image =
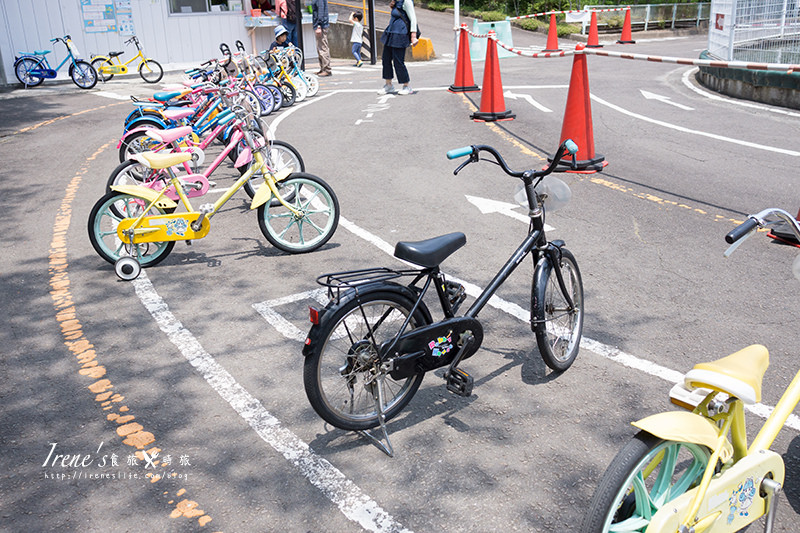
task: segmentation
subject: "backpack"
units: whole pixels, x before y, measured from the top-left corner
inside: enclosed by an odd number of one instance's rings
[[[297,9],[296,0],[286,0],[286,20],[293,23],[297,21]]]

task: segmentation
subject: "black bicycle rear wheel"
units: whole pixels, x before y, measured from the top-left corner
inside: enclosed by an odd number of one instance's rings
[[[375,396],[380,381],[375,378],[380,371],[376,350],[381,343],[394,337],[411,311],[414,302],[398,293],[388,290],[377,290],[326,311],[330,315],[318,337],[318,344],[304,362],[304,385],[310,404],[322,419],[338,428],[350,431],[370,429],[379,425]],[[408,404],[420,386],[425,373],[420,373],[407,378],[394,380],[387,373],[382,380],[384,404],[383,409],[386,420],[393,418]],[[410,322],[409,330],[428,324],[423,314],[419,309]]]

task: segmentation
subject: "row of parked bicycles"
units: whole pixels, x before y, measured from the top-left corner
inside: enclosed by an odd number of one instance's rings
[[[319,177],[306,173],[301,154],[288,143],[272,138],[262,118],[265,113],[263,100],[250,90],[254,85],[252,75],[257,75],[256,67],[244,67],[251,59],[242,54],[227,54],[221,59],[213,59],[187,72],[187,78],[182,84],[168,87],[145,100],[132,98],[133,110],[126,116],[118,149],[120,163],[110,174],[106,184],[106,192],[93,207],[88,220],[89,239],[97,253],[115,266],[115,271],[121,279],[134,280],[144,267],[155,265],[168,256],[177,241],[191,242],[205,237],[210,230],[210,221],[239,189],[244,189],[251,199],[250,209],[255,210],[262,233],[273,246],[288,253],[310,252],[325,244],[335,232],[339,217],[339,204],[333,189]],[[194,206],[216,183],[211,178],[225,179],[227,161],[233,164],[237,178],[215,201]],[[285,94],[273,84],[268,85],[277,89],[277,99]],[[243,68],[231,69],[231,63],[239,63]],[[267,93],[271,99],[274,91],[267,89]],[[184,208],[176,212],[179,202]]]
[[[359,432],[390,456],[394,454],[386,424],[406,407],[419,389],[424,375],[440,369],[448,391],[461,396],[472,395],[473,379],[460,364],[480,351],[484,329],[477,315],[527,256],[533,259],[530,301],[530,326],[545,364],[561,373],[575,362],[581,344],[584,316],[583,280],[576,260],[563,241],[545,237],[545,215],[564,205],[570,196],[568,186],[550,174],[574,163],[578,147],[568,139],[559,146],[545,169],[512,170],[494,147],[476,144],[447,152],[448,159],[466,158],[454,172],[480,160],[494,163],[519,182],[515,198],[528,209],[530,224],[521,244],[464,313],[458,313],[468,294],[465,285],[443,273],[440,265],[467,243],[464,233],[453,233],[415,242],[398,241],[393,254],[410,268],[375,267],[322,274],[316,281],[327,289],[328,304],[308,311],[311,325],[304,347],[303,379],[307,398],[319,416],[337,429]],[[107,192],[95,203],[88,220],[89,239],[99,255],[111,263],[120,279],[130,280],[167,257],[177,241],[191,242],[209,234],[211,220],[240,188],[248,194],[262,233],[274,247],[291,254],[315,251],[331,239],[339,222],[339,203],[330,185],[306,171],[301,155],[292,145],[272,138],[262,118],[267,114],[255,86],[264,86],[270,95],[285,95],[313,78],[292,76],[296,51],[250,56],[221,47],[225,58],[211,61],[188,73],[191,79],[146,101],[134,101],[118,146],[120,162],[107,179]],[[683,410],[660,413],[633,423],[640,430],[614,459],[599,483],[580,530],[591,532],[652,531],[666,532],[737,531],[765,516],[765,531],[772,531],[777,499],[786,475],[782,457],[769,449],[800,399],[800,372],[752,442],[748,446],[744,407],[760,401],[763,377],[769,361],[766,347],[755,345],[720,360],[698,364],[670,392],[670,399]],[[759,228],[780,224],[800,242],[800,224],[787,212],[772,208],[750,217],[726,237],[730,253]],[[210,179],[228,158],[239,175],[217,200],[194,207],[191,199],[204,197],[214,184]],[[429,290],[440,307],[437,320],[427,306]],[[282,74],[265,76],[272,63],[280,64]],[[212,162],[206,163],[206,153],[212,146],[219,149]]]

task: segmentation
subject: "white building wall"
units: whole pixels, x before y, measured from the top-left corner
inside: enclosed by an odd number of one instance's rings
[[[14,58],[20,51],[53,50],[47,57],[54,68],[67,54],[62,44],[49,42],[50,38],[70,34],[83,59],[89,59],[92,54],[106,54],[110,51],[124,51],[123,61],[135,55],[135,47],[123,43],[129,36],[115,32],[85,33],[80,0],[0,0],[0,58],[2,62],[1,84],[18,84],[13,71]],[[220,57],[219,44],[225,42],[235,51],[235,40],[241,40],[249,52],[253,52],[251,35],[244,25],[244,12],[226,12],[183,14],[169,14],[168,0],[130,0],[135,31],[147,56],[159,61],[165,69],[199,64],[211,58]],[[254,29],[256,51],[266,49],[273,40],[273,27]],[[304,30],[306,54],[308,58],[316,57],[312,32],[310,42]],[[58,77],[66,77],[66,65]]]

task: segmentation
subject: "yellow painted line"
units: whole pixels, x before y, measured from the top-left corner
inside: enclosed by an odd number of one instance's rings
[[[492,122],[485,122],[484,124],[491,130],[513,146],[520,150],[523,154],[537,158],[542,161],[546,161],[546,158],[530,149],[505,131],[496,124]],[[473,113],[479,109],[468,99],[465,93],[460,93],[462,100]]]
[[[117,102],[98,107],[84,110],[67,115],[65,115],[51,119],[26,127],[11,133],[8,135],[14,135],[22,133],[26,133],[54,123],[58,121],[70,118],[92,112],[114,106],[123,104],[127,102]]]
[[[84,175],[88,173],[90,163],[113,143],[109,142],[101,147],[87,159],[84,165],[69,182],[55,218],[49,253],[49,283],[56,319],[60,327],[64,345],[74,354],[80,367],[78,373],[91,381],[87,388],[106,415],[106,420],[118,423],[116,431],[123,444],[136,449],[135,456],[144,461],[144,451],[150,456],[163,450],[154,445],[157,437],[136,421],[128,406],[123,404],[125,397],[117,392],[105,366],[101,365],[93,345],[84,333],[71,292],[66,238],[72,217],[72,206]],[[184,498],[176,503],[173,498],[168,503],[174,506],[169,517],[197,518],[200,527],[207,524],[213,519],[200,509],[197,502]],[[151,483],[161,480],[158,475],[151,475]],[[184,496],[185,488],[176,492],[177,497]],[[169,497],[169,492],[163,492],[164,497]],[[156,465],[167,466],[160,461]],[[79,115],[84,112],[80,112],[69,116]]]
[[[653,194],[645,192],[639,192],[629,186],[620,184],[600,175],[574,174],[582,180],[588,180],[594,184],[606,187],[615,191],[654,203],[667,208],[677,208],[710,217],[713,221],[730,223],[736,225],[741,224],[744,220],[731,218],[718,214],[713,214],[703,209],[675,201],[665,199]],[[544,161],[546,159],[528,148],[492,122],[486,122],[487,126],[514,146],[518,147],[523,154],[535,156]],[[469,100],[465,94],[461,93],[462,99],[473,112],[477,110],[476,106]]]

